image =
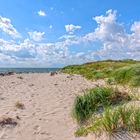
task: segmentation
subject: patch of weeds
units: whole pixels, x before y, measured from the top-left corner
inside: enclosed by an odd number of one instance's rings
[[[25,108],[24,104],[18,101],[15,103],[15,107],[19,109],[25,109]]]
[[[19,79],[23,79],[23,77],[21,76],[16,77]]]
[[[114,78],[108,78],[107,80],[107,84],[111,85],[115,85],[116,83]]]

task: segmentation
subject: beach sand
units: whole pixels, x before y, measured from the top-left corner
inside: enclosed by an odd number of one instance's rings
[[[6,76],[0,77],[0,120],[4,119],[9,117],[13,119],[17,122],[17,125],[9,124],[11,125],[3,125],[0,129],[0,140],[88,140],[92,138],[88,137],[83,137],[77,138],[74,136],[74,132],[76,129],[76,121],[75,123],[71,116],[72,106],[76,95],[81,94],[84,89],[94,87],[98,84],[105,84],[99,81],[98,83],[89,81],[82,77],[78,75],[59,74],[52,76],[48,73],[34,73],[30,74],[15,74],[10,76]],[[24,108],[22,109],[16,107],[17,102],[24,104]]]

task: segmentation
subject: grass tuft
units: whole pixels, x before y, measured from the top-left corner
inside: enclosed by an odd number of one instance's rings
[[[15,103],[15,107],[19,109],[24,109],[25,108],[24,104],[18,101]]]
[[[92,89],[91,89],[86,92],[83,96],[77,96],[74,103],[73,111],[73,115],[76,119],[78,123],[84,123],[96,112],[102,112],[104,109],[105,108],[111,105],[116,105],[122,102],[123,104],[123,102],[131,100],[130,96],[126,93],[125,92],[123,93],[117,90],[111,89],[113,88],[103,87],[97,87]]]
[[[128,107],[124,106],[120,106],[116,108],[115,109],[109,108],[104,111],[98,118],[94,119],[90,125],[79,128],[77,130],[75,133],[76,136],[83,136],[87,135],[87,134],[92,132],[93,133],[102,133],[104,132],[110,135],[114,135],[112,134],[115,133],[119,130],[121,130],[131,132],[136,132],[134,133],[140,132],[140,108],[137,108],[133,106]]]

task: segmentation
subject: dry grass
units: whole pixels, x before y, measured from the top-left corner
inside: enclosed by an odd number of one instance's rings
[[[23,79],[23,77],[21,76],[16,77],[19,79]]]
[[[24,104],[18,101],[15,103],[15,107],[19,109],[25,109],[25,108]]]

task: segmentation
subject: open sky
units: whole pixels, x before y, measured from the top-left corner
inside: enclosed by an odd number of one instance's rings
[[[0,0],[0,67],[62,67],[66,65],[73,64],[78,64],[91,61],[110,59],[140,59],[140,0]]]

